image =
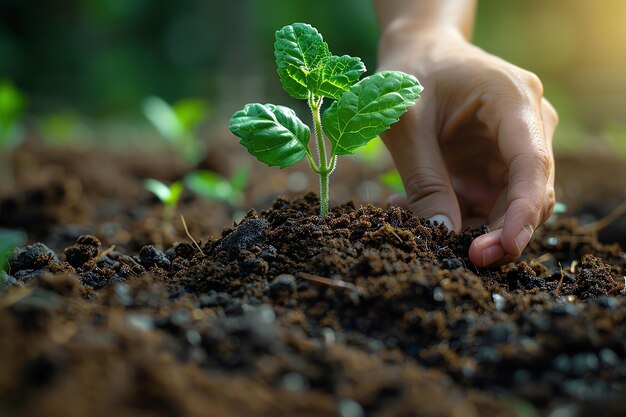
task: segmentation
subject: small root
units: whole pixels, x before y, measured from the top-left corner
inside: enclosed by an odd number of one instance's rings
[[[602,218],[598,220],[588,224],[578,227],[577,231],[581,233],[590,233],[593,235],[597,234],[600,230],[604,229],[624,214],[626,213],[626,200],[625,200],[611,211],[611,212]]]

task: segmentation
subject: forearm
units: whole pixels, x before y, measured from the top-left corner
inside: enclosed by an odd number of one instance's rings
[[[446,31],[459,34],[469,41],[473,28],[476,5],[476,0],[373,0],[377,13],[382,36],[391,34],[420,32],[425,31]]]

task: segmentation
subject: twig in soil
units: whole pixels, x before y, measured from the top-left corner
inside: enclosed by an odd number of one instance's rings
[[[200,253],[205,256],[205,255],[198,243],[196,241],[190,233],[183,215],[181,214],[180,216],[183,227],[187,236],[194,244]]]
[[[558,297],[560,293],[561,288],[563,283],[564,278],[564,274],[562,266],[560,262],[559,261],[560,273],[560,277],[559,281],[555,290],[555,297]]]
[[[96,259],[99,259],[103,257],[108,255],[114,251],[116,247],[116,245],[111,245],[111,246],[100,253],[96,256]]]
[[[319,276],[301,272],[297,275],[304,279],[314,282],[318,284],[325,285],[337,288],[345,289],[359,293],[361,292],[359,287],[354,284],[344,281],[331,279]]]
[[[594,234],[608,226],[624,214],[626,213],[626,199],[608,214],[602,218],[598,220],[588,224],[579,227],[577,231],[584,232],[589,232]]]

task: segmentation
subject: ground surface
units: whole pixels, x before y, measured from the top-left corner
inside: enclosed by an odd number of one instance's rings
[[[600,224],[580,225],[585,216],[603,216],[582,205],[577,218],[564,216],[541,228],[521,261],[496,270],[476,269],[467,258],[467,247],[480,229],[455,236],[400,209],[343,204],[322,219],[316,215],[319,203],[313,194],[270,202],[271,191],[255,191],[249,204],[263,210],[249,212],[239,224],[223,229],[235,209],[186,198],[181,208],[199,245],[186,238],[179,226],[171,230],[158,223],[158,205],[140,190],[139,178],[150,176],[172,179],[184,172],[180,167],[113,158],[107,174],[100,174],[88,160],[49,153],[34,157],[54,173],[6,195],[0,201],[0,225],[28,229],[32,244],[14,253],[6,281],[10,287],[0,298],[0,415],[23,416],[436,416],[623,416],[626,409],[626,300],[623,293],[626,258],[620,245],[599,243],[598,236],[608,231],[624,240],[618,221],[600,230]],[[582,191],[563,182],[562,187],[574,197]]]

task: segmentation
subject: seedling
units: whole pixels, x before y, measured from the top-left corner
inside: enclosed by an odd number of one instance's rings
[[[195,164],[201,160],[206,151],[204,142],[197,137],[196,131],[200,123],[207,117],[208,111],[208,106],[204,101],[196,99],[184,99],[175,103],[171,106],[161,98],[155,96],[146,98],[143,104],[143,112],[160,134],[175,150],[181,159],[191,164]]]
[[[182,182],[178,181],[174,182],[168,186],[164,183],[155,179],[145,179],[144,184],[145,188],[156,196],[163,204],[163,222],[166,226],[171,224],[176,207],[184,188]]]
[[[10,80],[2,80],[0,83],[0,154],[2,160],[0,160],[0,178],[3,182],[12,183],[12,171],[10,161],[11,156],[10,151],[19,145],[23,138],[21,120],[25,109],[26,101],[22,94]]]
[[[193,192],[207,199],[219,201],[228,203],[231,207],[236,208],[242,205],[244,198],[244,193],[249,181],[250,170],[248,166],[243,166],[236,170],[230,178],[230,180],[214,172],[205,170],[199,170],[191,172],[185,176],[184,181],[185,185]]]
[[[323,217],[328,212],[329,200],[329,177],[335,169],[338,156],[353,153],[396,122],[419,97],[422,87],[414,76],[397,71],[383,71],[358,81],[366,69],[359,57],[332,55],[327,44],[317,30],[308,24],[296,23],[284,27],[276,33],[275,56],[278,72],[283,87],[293,98],[306,100],[312,115],[317,153],[315,161],[309,148],[310,130],[289,107],[271,104],[248,104],[230,118],[230,131],[240,138],[240,143],[260,161],[270,166],[288,167],[306,157],[312,169],[320,177],[320,213]],[[335,100],[321,116],[321,107],[325,98]],[[330,152],[326,146],[327,140],[330,144]]]

